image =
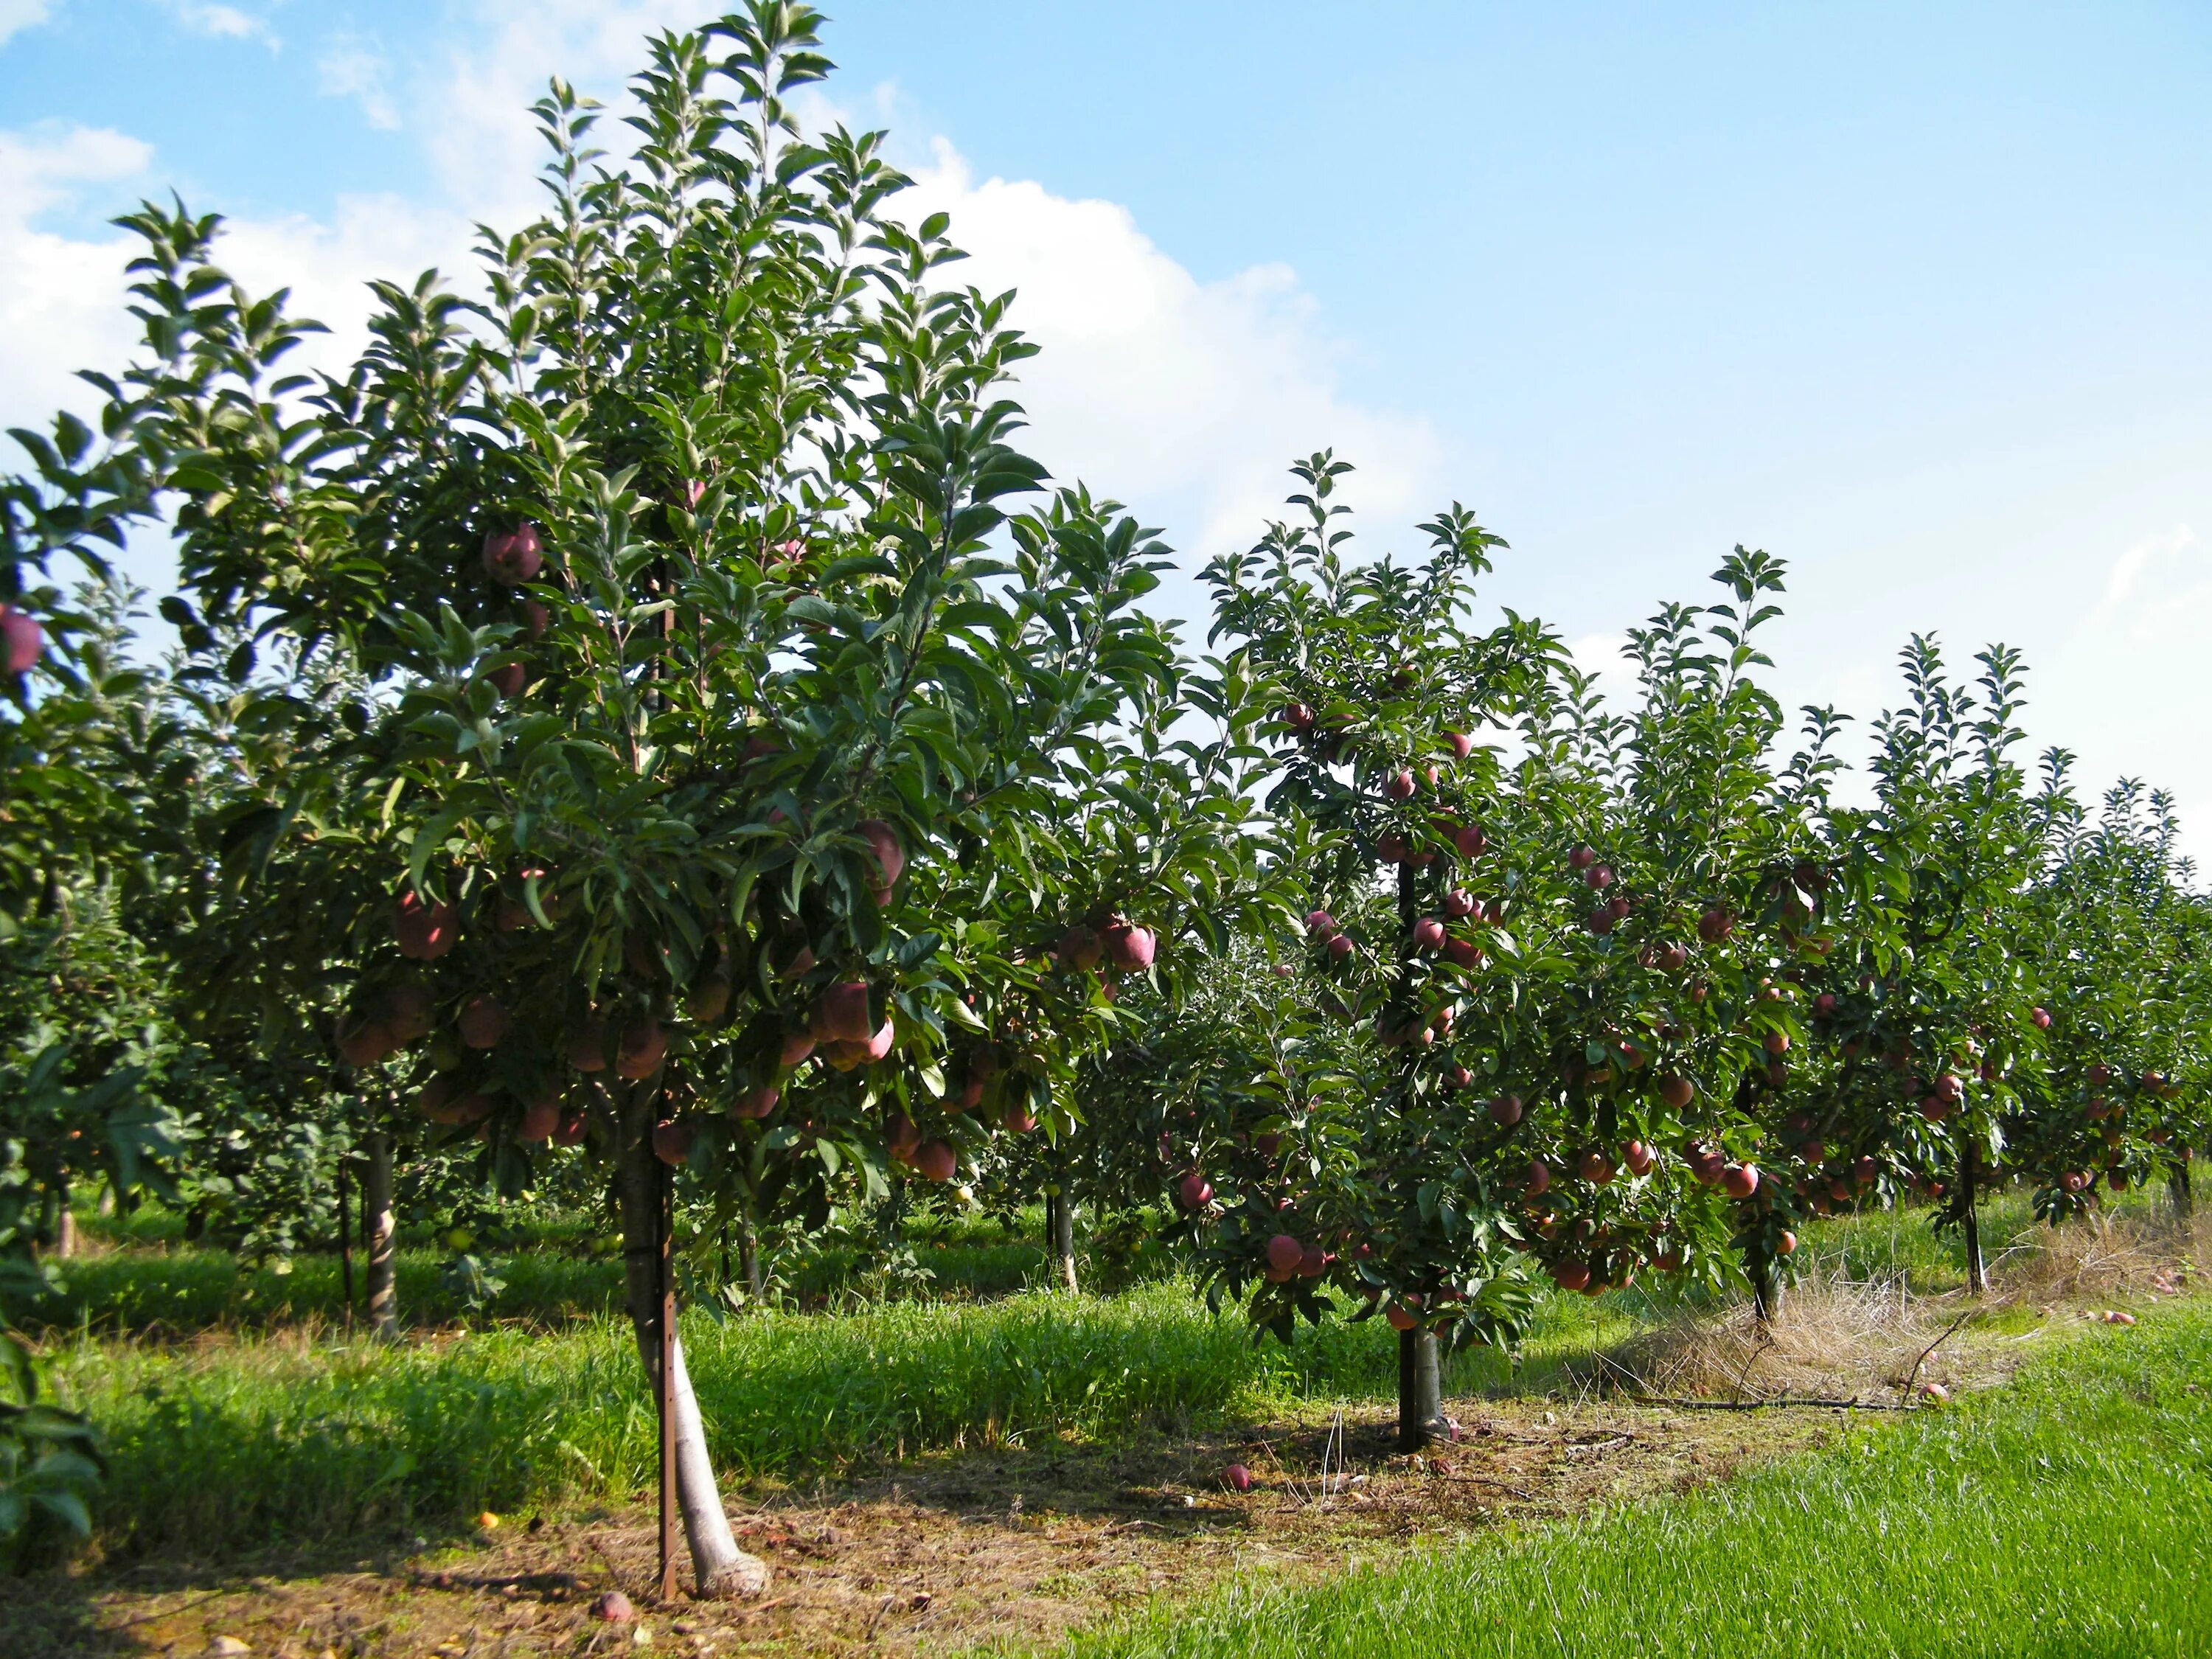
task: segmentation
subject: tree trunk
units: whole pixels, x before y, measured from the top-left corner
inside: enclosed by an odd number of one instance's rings
[[[59,1189],[54,1233],[55,1254],[58,1258],[65,1260],[73,1257],[76,1251],[76,1225],[71,1197],[68,1186],[65,1182]]]
[[[1048,1194],[1048,1215],[1051,1251],[1054,1269],[1062,1288],[1072,1294],[1079,1289],[1073,1242],[1073,1204],[1063,1180],[1059,1191]]]
[[[1986,1275],[1978,1225],[1977,1184],[1978,1153],[1974,1142],[1968,1140],[1960,1158],[1960,1199],[1969,1293],[1978,1297],[1986,1290]]]
[[[697,1595],[702,1597],[755,1596],[764,1594],[770,1578],[767,1563],[738,1549],[724,1510],[708,1451],[702,1418],[678,1340],[669,1344],[677,1494],[694,1567]],[[650,1146],[655,1093],[649,1085],[635,1091],[621,1115],[615,1186],[624,1242],[626,1301],[646,1376],[658,1391],[660,1379],[660,1291],[657,1231],[660,1202],[660,1166]]]
[[[2177,1164],[2169,1179],[2169,1191],[2172,1208],[2176,1220],[2185,1223],[2191,1218],[2193,1208],[2190,1168],[2186,1161]]]
[[[349,1157],[341,1157],[337,1163],[335,1185],[336,1230],[339,1252],[346,1323],[349,1331],[353,1322],[355,1297],[352,1233],[349,1208]]]
[[[764,1301],[765,1289],[760,1260],[758,1235],[752,1216],[748,1209],[740,1218],[739,1255],[741,1271],[749,1297],[756,1306]]]
[[[1771,1257],[1753,1261],[1750,1265],[1755,1318],[1761,1326],[1770,1325],[1779,1315],[1784,1296],[1777,1262]]]
[[[372,1131],[366,1139],[367,1161],[362,1181],[362,1209],[365,1261],[364,1302],[369,1331],[380,1340],[395,1340],[400,1336],[396,1293],[396,1231],[392,1206],[393,1156],[390,1139],[382,1129]]]
[[[1424,1327],[1400,1333],[1399,1417],[1398,1449],[1404,1452],[1417,1451],[1443,1431],[1438,1343],[1434,1332]]]

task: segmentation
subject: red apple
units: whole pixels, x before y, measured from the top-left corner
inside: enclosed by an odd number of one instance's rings
[[[1455,964],[1463,968],[1473,968],[1480,963],[1483,957],[1482,949],[1470,939],[1453,938],[1446,940],[1444,947],[1447,957]]]
[[[732,1117],[747,1120],[757,1120],[766,1118],[780,1100],[780,1091],[775,1085],[769,1085],[755,1088],[738,1096],[729,1109]]]
[[[1779,1055],[1787,1053],[1790,1046],[1790,1039],[1786,1032],[1777,1030],[1769,1030],[1763,1038],[1763,1046],[1766,1053],[1772,1055]]]
[[[1567,855],[1569,866],[1577,872],[1586,871],[1597,862],[1597,855],[1595,849],[1585,844],[1580,844],[1572,848]]]
[[[1601,891],[1612,884],[1615,876],[1609,866],[1599,862],[1583,872],[1583,878],[1586,886],[1595,891]]]
[[[488,1050],[496,1047],[507,1033],[511,1022],[507,1011],[497,998],[486,993],[471,997],[462,1007],[456,1024],[462,1042],[471,1049]]]
[[[1687,1106],[1694,1097],[1696,1091],[1692,1079],[1677,1075],[1671,1075],[1660,1079],[1658,1089],[1662,1099],[1670,1108],[1680,1109]]]
[[[871,819],[858,823],[857,831],[867,842],[878,866],[880,879],[878,890],[878,904],[888,902],[889,890],[896,884],[906,866],[906,855],[895,828],[884,820]]]
[[[27,672],[41,657],[47,643],[45,631],[36,618],[11,605],[0,605],[0,659],[4,659],[8,674],[19,676]]]
[[[1756,1190],[1759,1182],[1759,1172],[1754,1165],[1730,1163],[1722,1172],[1722,1183],[1723,1189],[1729,1197],[1740,1200],[1749,1198]]]
[[[1394,1302],[1385,1312],[1386,1320],[1392,1328],[1401,1333],[1413,1330],[1419,1323],[1417,1313],[1401,1302]]]
[[[1493,1098],[1488,1104],[1487,1110],[1493,1121],[1501,1127],[1510,1127],[1518,1123],[1523,1114],[1523,1104],[1518,1097],[1508,1094]]]
[[[1001,1116],[1002,1126],[1011,1133],[1025,1134],[1034,1131],[1037,1126],[1037,1120],[1023,1105],[1009,1103],[1004,1109]]]
[[[1395,831],[1389,831],[1378,836],[1376,844],[1376,855],[1380,861],[1387,863],[1404,863],[1409,860],[1410,849],[1403,836]]]
[[[1592,1273],[1588,1262],[1569,1260],[1554,1264],[1551,1273],[1559,1287],[1571,1291],[1582,1291],[1592,1285]]]
[[[986,1088],[986,1080],[979,1076],[970,1076],[964,1082],[959,1093],[955,1098],[955,1109],[962,1111],[972,1111],[981,1105]]]
[[[696,1024],[712,1024],[722,1019],[728,1011],[733,992],[732,983],[726,973],[718,970],[695,987],[687,999],[686,1010],[688,1017]]]
[[[791,1031],[783,1036],[779,1050],[779,1064],[787,1067],[799,1066],[812,1054],[817,1041],[811,1034],[801,1031]]]
[[[1354,942],[1348,935],[1339,933],[1329,939],[1328,948],[1331,958],[1340,959],[1351,954],[1355,947]]]
[[[510,702],[520,696],[526,687],[528,682],[526,665],[516,660],[486,672],[481,678],[491,684],[503,699]]]
[[[536,579],[543,564],[542,546],[537,526],[526,522],[510,532],[487,532],[483,555],[485,571],[496,581],[507,586],[517,586]]]
[[[1384,783],[1384,793],[1391,800],[1402,801],[1410,799],[1416,792],[1417,783],[1413,773],[1407,769],[1401,769],[1391,774]]]
[[[1525,1190],[1529,1197],[1539,1196],[1547,1190],[1551,1183],[1552,1173],[1548,1165],[1540,1160],[1534,1160],[1529,1166],[1525,1184]]]
[[[552,1136],[554,1144],[565,1147],[573,1147],[580,1144],[586,1137],[588,1127],[586,1120],[580,1114],[562,1118]]]
[[[559,1124],[559,1103],[555,1097],[550,1096],[526,1103],[516,1126],[516,1139],[521,1142],[533,1144],[545,1141],[553,1135]]]
[[[1651,1147],[1639,1140],[1631,1140],[1624,1149],[1624,1161],[1632,1174],[1639,1177],[1649,1174],[1656,1162],[1656,1154]]]
[[[1317,1245],[1309,1245],[1303,1250],[1297,1270],[1299,1275],[1307,1278],[1317,1278],[1325,1274],[1330,1263],[1334,1259],[1333,1255]]]
[[[1832,993],[1823,992],[1814,998],[1812,1006],[1812,1011],[1816,1018],[1831,1018],[1835,1014],[1838,1006],[1838,1000]]]
[[[622,1034],[615,1066],[617,1075],[629,1080],[642,1080],[659,1071],[665,1057],[665,1036],[657,1021],[648,1017],[626,1026]]]
[[[1589,915],[1585,924],[1589,932],[1601,936],[1610,934],[1613,930],[1619,919],[1609,906],[1602,906]]]
[[[813,1034],[821,1040],[866,1042],[873,1034],[874,1024],[870,1007],[870,988],[866,981],[855,980],[832,984],[823,992],[814,1013]]]
[[[1609,1158],[1601,1151],[1592,1150],[1583,1154],[1577,1163],[1577,1172],[1584,1181],[1599,1185],[1609,1184],[1615,1177],[1616,1171]]]
[[[1473,1079],[1473,1073],[1463,1065],[1455,1065],[1444,1075],[1444,1085],[1447,1088],[1456,1091],[1467,1087]]]
[[[383,1023],[391,1033],[396,1043],[404,1047],[427,1035],[434,1023],[434,1006],[429,994],[417,985],[399,985],[390,988],[385,994]]]
[[[550,625],[550,617],[549,610],[543,603],[532,599],[525,599],[520,601],[519,608],[522,617],[525,630],[532,639],[544,638]]]
[[[2040,1006],[2037,1006],[2032,1009],[2030,1017],[2033,1024],[2039,1030],[2048,1030],[2051,1023],[2051,1017],[2048,1011]]]
[[[1338,926],[1333,915],[1325,909],[1316,908],[1308,913],[1305,920],[1308,931],[1312,935],[1324,939],[1334,936],[1338,931]]]
[[[1798,1247],[1798,1239],[1794,1231],[1785,1230],[1781,1234],[1776,1246],[1776,1255],[1784,1256],[1793,1254]]]
[[[458,924],[456,908],[449,903],[427,904],[417,892],[410,890],[400,895],[396,906],[395,931],[401,955],[419,960],[434,960],[449,952],[458,938]]]
[[[915,1166],[924,1177],[933,1182],[943,1182],[951,1179],[957,1169],[957,1157],[954,1148],[944,1139],[933,1139],[920,1145],[915,1154]]]
[[[605,1069],[607,1063],[605,1024],[594,1017],[586,1020],[571,1033],[568,1042],[568,1054],[570,1064],[580,1072],[596,1073]]]
[[[1442,734],[1456,758],[1462,760],[1468,758],[1474,746],[1474,740],[1468,734],[1455,731],[1446,731]]]
[[[334,1045],[341,1062],[357,1069],[379,1063],[400,1045],[387,1025],[380,1020],[359,1016],[350,1023],[342,1022]]]
[[[1191,1209],[1202,1208],[1212,1201],[1213,1192],[1209,1182],[1201,1175],[1194,1172],[1182,1178],[1178,1187],[1178,1195],[1184,1207]]]
[[[892,1115],[885,1122],[885,1148],[894,1160],[902,1163],[912,1163],[921,1142],[920,1130],[911,1118],[902,1111]]]
[[[1443,945],[1446,934],[1443,923],[1435,917],[1423,917],[1414,924],[1413,941],[1418,950],[1432,952]]]
[[[1471,896],[1462,890],[1455,889],[1446,894],[1442,906],[1445,916],[1452,920],[1464,919],[1473,914],[1476,908],[1476,902]]]
[[[1157,936],[1153,930],[1126,922],[1117,922],[1105,932],[1105,945],[1109,957],[1119,967],[1139,969],[1149,968],[1155,959]]]
[[[680,1165],[687,1162],[691,1150],[694,1132],[691,1125],[684,1119],[669,1119],[657,1123],[652,1133],[652,1144],[654,1155],[663,1163],[672,1165]]]
[[[1734,926],[1733,919],[1726,909],[1717,905],[1705,909],[1699,916],[1698,929],[1701,939],[1709,944],[1717,943],[1726,939],[1732,933]]]
[[[1285,1273],[1294,1273],[1304,1260],[1305,1246],[1303,1241],[1288,1233],[1279,1233],[1269,1239],[1266,1248],[1266,1255],[1270,1267]]]
[[[1062,968],[1085,971],[1096,969],[1103,957],[1104,943],[1097,931],[1087,926],[1079,924],[1071,927],[1062,935],[1056,946],[1056,953]]]
[[[1241,1493],[1249,1492],[1254,1483],[1249,1469],[1240,1463],[1231,1463],[1224,1468],[1222,1475],[1223,1481],[1236,1492]]]
[[[1470,860],[1479,857],[1486,848],[1486,836],[1479,826],[1468,823],[1453,831],[1450,838],[1455,850],[1462,858]]]

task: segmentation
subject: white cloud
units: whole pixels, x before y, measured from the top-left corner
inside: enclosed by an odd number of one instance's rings
[[[2122,609],[2133,596],[2137,586],[2154,561],[2164,561],[2190,547],[2196,541],[2192,528],[2181,523],[2166,531],[2148,538],[2128,547],[2115,559],[2094,618],[2106,620]]]
[[[1339,349],[1290,266],[1266,262],[1218,281],[1201,281],[1145,235],[1124,206],[1058,196],[1034,180],[979,179],[942,140],[896,210],[911,222],[941,208],[971,259],[945,274],[989,291],[1020,290],[1012,319],[1044,349],[1020,367],[1018,393],[1033,422],[1024,441],[1062,480],[1082,479],[1167,532],[1187,574],[1159,598],[1186,618],[1204,611],[1193,576],[1206,557],[1249,543],[1283,508],[1291,459],[1328,446],[1358,466],[1344,493],[1363,512],[1361,551],[1410,545],[1413,522],[1443,503],[1437,439],[1424,420],[1353,403],[1338,389]],[[334,334],[299,354],[303,362],[335,368],[361,346],[373,276],[408,282],[430,264],[472,284],[471,224],[510,225],[541,209],[535,178],[544,155],[526,110],[555,72],[606,97],[641,63],[648,31],[696,21],[696,1],[482,0],[478,33],[409,73],[393,70],[368,40],[337,35],[318,66],[322,88],[422,134],[439,180],[435,200],[347,199],[328,223],[303,217],[230,221],[217,258],[253,290],[289,286],[295,311],[330,324]],[[41,414],[68,392],[68,370],[123,362],[134,336],[121,303],[122,240],[38,233],[32,221],[72,185],[125,178],[148,167],[147,147],[114,133],[0,137],[0,240],[23,255],[0,272],[0,404],[12,420]],[[615,145],[627,135],[610,108],[599,136]]]
[[[41,424],[59,406],[85,407],[95,395],[73,377],[79,368],[120,368],[137,330],[124,307],[126,242],[120,234],[73,238],[40,228],[38,217],[88,184],[111,185],[143,175],[152,156],[149,145],[112,130],[45,125],[27,131],[0,132],[0,245],[9,251],[0,264],[0,425]]]
[[[372,127],[397,131],[403,124],[388,85],[389,61],[370,40],[349,33],[334,37],[317,62],[319,91],[325,96],[356,99]]]
[[[52,14],[52,0],[0,0],[0,46],[3,44],[15,33],[46,21]]]
[[[1426,422],[1401,412],[1365,408],[1346,399],[1337,388],[1338,349],[1290,266],[1259,264],[1219,281],[1202,282],[1143,234],[1127,208],[1108,201],[1067,199],[1032,181],[976,180],[952,146],[942,141],[897,210],[911,220],[940,209],[951,216],[951,239],[973,257],[945,274],[990,292],[1018,290],[1011,319],[1043,349],[1019,368],[1019,395],[1035,425],[1027,446],[1062,478],[1081,477],[1155,524],[1165,520],[1188,568],[1254,540],[1266,521],[1283,515],[1290,461],[1329,446],[1359,470],[1345,483],[1346,498],[1364,514],[1364,550],[1407,544],[1407,526],[1438,506],[1439,443]]]
[[[165,7],[187,31],[212,38],[259,40],[274,52],[282,45],[265,19],[249,14],[234,6],[209,0],[164,0]]]

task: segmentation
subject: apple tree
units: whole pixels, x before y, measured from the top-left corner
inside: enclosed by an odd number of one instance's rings
[[[1161,551],[1123,513],[1072,489],[1017,514],[1044,475],[1011,444],[1019,418],[1001,383],[1030,348],[1006,324],[1006,301],[941,283],[954,252],[940,217],[908,230],[885,212],[902,181],[872,136],[800,134],[787,100],[827,72],[808,8],[766,3],[694,33],[660,37],[636,83],[638,150],[617,162],[588,148],[595,112],[558,82],[537,111],[551,152],[550,212],[511,236],[484,235],[483,300],[421,282],[380,285],[367,352],[343,377],[286,376],[280,359],[304,329],[212,265],[213,222],[148,211],[143,289],[161,349],[121,394],[143,402],[175,512],[184,590],[173,611],[188,640],[246,636],[222,664],[297,747],[225,821],[226,906],[210,920],[236,990],[333,1014],[328,1030],[349,1066],[404,1063],[416,1110],[512,1172],[574,1148],[606,1170],[641,1358],[665,1392],[665,1444],[702,1594],[757,1591],[766,1568],[734,1547],[676,1336],[666,1262],[671,1169],[708,1190],[778,1176],[794,1197],[843,1177],[880,1184],[896,1164],[947,1182],[985,1153],[998,1124],[1065,1109],[1073,1065],[1113,1028],[1109,984],[1056,966],[1042,947],[1080,925],[1124,975],[1155,971],[1157,860],[1073,868],[1084,815],[1128,809],[1120,744],[1164,727],[1179,678],[1171,638],[1139,611]],[[333,703],[316,688],[331,675],[361,684]]]

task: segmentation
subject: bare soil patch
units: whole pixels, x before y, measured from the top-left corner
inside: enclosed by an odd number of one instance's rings
[[[903,1652],[1040,1641],[1122,1604],[1162,1592],[1189,1592],[1243,1571],[1309,1576],[1408,1544],[1570,1514],[1598,1503],[1724,1479],[1744,1463],[1818,1441],[1834,1429],[1836,1413],[1784,1410],[1742,1415],[1664,1411],[1595,1400],[1458,1401],[1462,1438],[1414,1459],[1391,1452],[1393,1422],[1379,1407],[1197,1439],[1150,1436],[1115,1447],[1057,1445],[927,1458],[854,1482],[732,1492],[730,1507],[745,1547],[770,1559],[777,1578],[765,1603],[653,1602],[655,1520],[651,1508],[507,1520],[471,1544],[383,1559],[252,1561],[214,1569],[160,1563],[112,1575],[81,1568],[0,1586],[0,1649],[16,1659],[67,1655],[201,1655],[234,1640],[262,1656],[605,1655],[639,1648],[679,1654]],[[592,1617],[592,1603],[612,1588],[633,1598],[638,1626],[617,1627]],[[1221,1474],[1233,1462],[1252,1470],[1252,1491],[1231,1492]]]

